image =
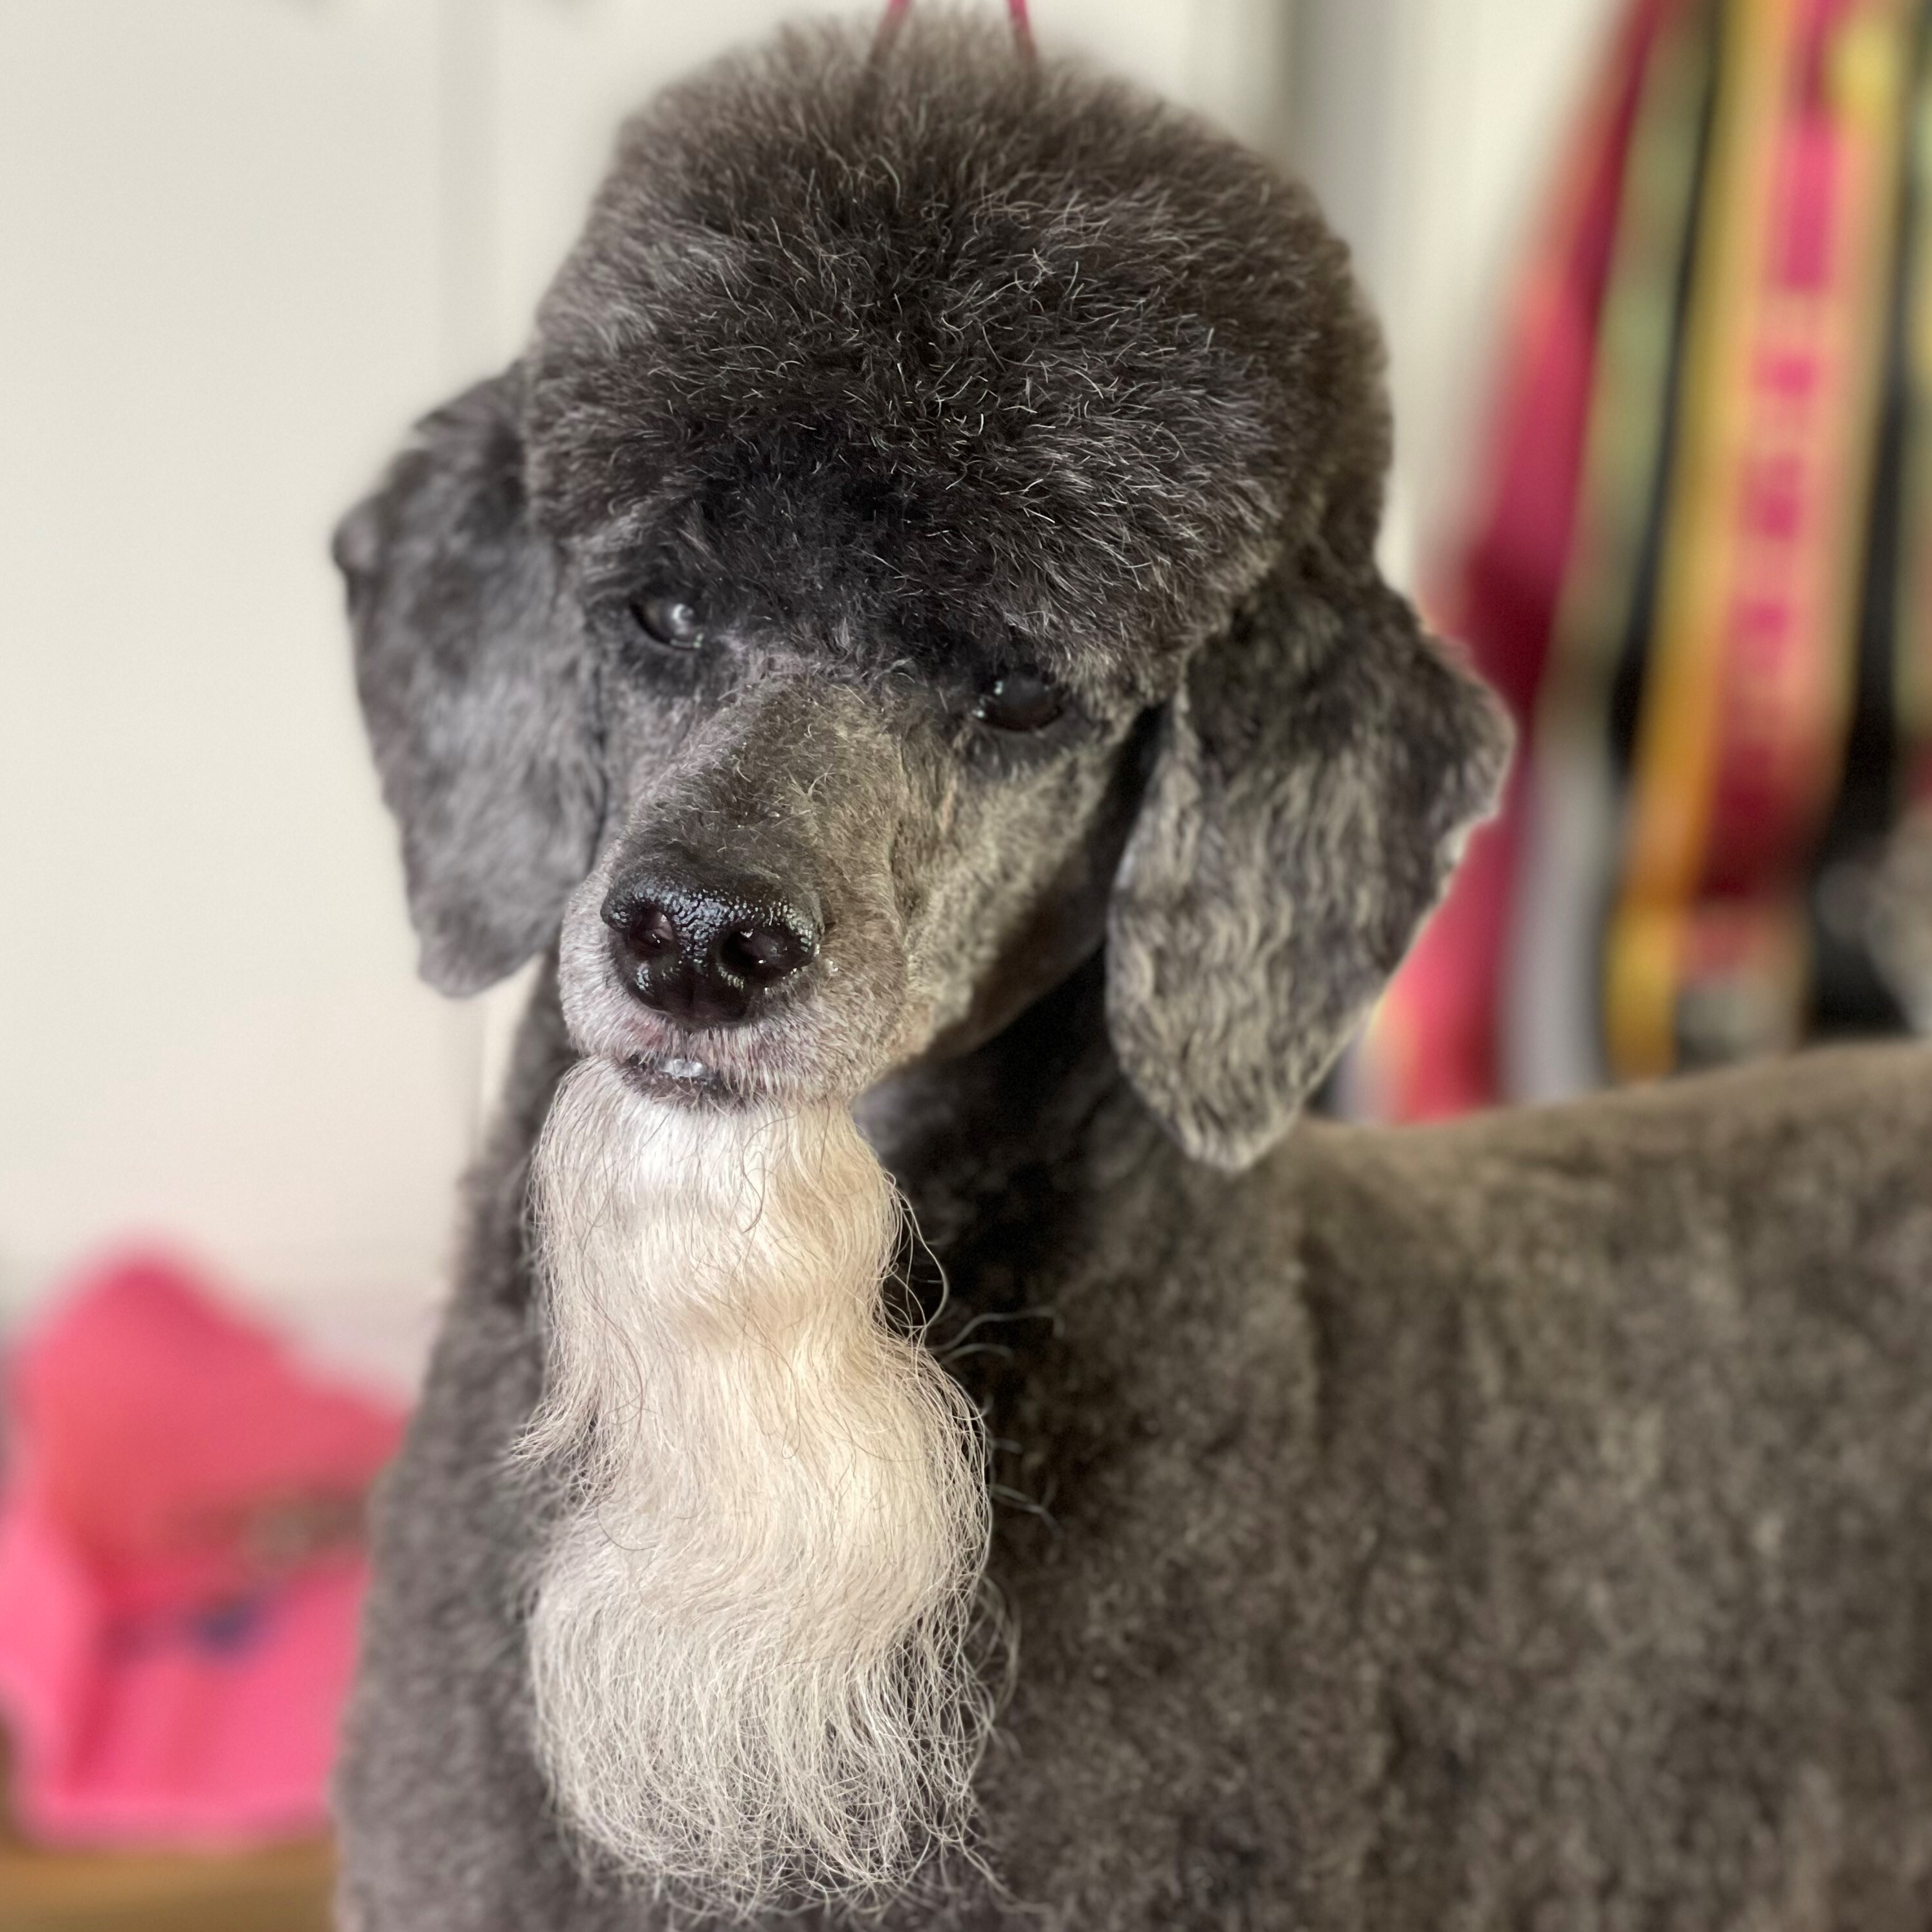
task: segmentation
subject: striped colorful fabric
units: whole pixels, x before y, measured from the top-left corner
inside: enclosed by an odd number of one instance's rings
[[[1925,5],[1908,0],[1636,0],[1582,134],[1528,283],[1498,422],[1489,503],[1436,612],[1516,708],[1525,745],[1505,813],[1378,1015],[1361,1057],[1370,1112],[1414,1119],[1506,1097],[1542,1098],[1784,1048],[1816,1033],[1896,1030],[1932,1010],[1932,908],[1920,896],[1932,871],[1932,568],[1918,538],[1932,496],[1932,194]],[[1571,297],[1566,311],[1536,293],[1555,284]]]

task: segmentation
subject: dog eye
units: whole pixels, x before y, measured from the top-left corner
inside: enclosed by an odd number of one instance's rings
[[[703,623],[698,608],[686,596],[674,591],[662,590],[648,592],[633,599],[628,609],[639,628],[656,643],[674,649],[687,650],[697,649],[703,640]]]
[[[1003,731],[1028,732],[1040,730],[1058,717],[1064,706],[1064,694],[1038,670],[1019,669],[1003,674],[982,693],[975,706],[974,715],[979,720]]]

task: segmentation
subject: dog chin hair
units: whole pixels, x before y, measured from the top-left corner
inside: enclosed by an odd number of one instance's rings
[[[675,1901],[731,1916],[806,1900],[882,1904],[950,1846],[970,1850],[971,1777],[992,1722],[992,1701],[968,1651],[989,1528],[982,1428],[969,1402],[916,1339],[892,1330],[880,1298],[901,1224],[896,1192],[842,1106],[716,1108],[655,1100],[595,1058],[579,1064],[559,1091],[536,1153],[532,1187],[549,1346],[545,1390],[520,1451],[564,1472],[568,1500],[536,1571],[528,1630],[538,1752],[562,1810],[595,1847]]]

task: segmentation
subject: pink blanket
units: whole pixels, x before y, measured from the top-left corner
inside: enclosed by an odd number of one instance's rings
[[[308,1374],[267,1333],[222,1310],[184,1268],[146,1256],[118,1260],[86,1275],[15,1351],[8,1366],[4,1459],[0,1462],[0,1712],[12,1731],[16,1772],[13,1808],[22,1829],[49,1841],[233,1844],[319,1828],[366,1570],[360,1529],[368,1484],[398,1444],[402,1418],[393,1407]]]

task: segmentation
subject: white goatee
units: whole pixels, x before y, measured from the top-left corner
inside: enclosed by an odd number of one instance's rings
[[[892,1185],[842,1108],[717,1110],[649,1100],[597,1059],[574,1069],[558,1092],[536,1153],[533,1184],[548,1346],[545,1392],[522,1448],[568,1472],[571,1501],[538,1568],[528,1632],[540,1754],[565,1815],[624,1868],[706,1909],[743,1915],[796,1895],[875,1904],[903,1886],[930,1852],[967,1841],[972,1772],[990,1723],[990,1702],[965,1648],[988,1538],[988,1507],[978,1418],[918,1341],[888,1326],[880,1292],[895,1253],[902,1213]]]

